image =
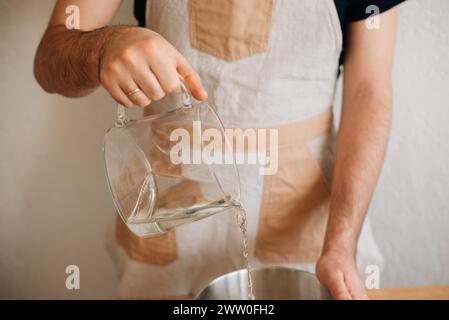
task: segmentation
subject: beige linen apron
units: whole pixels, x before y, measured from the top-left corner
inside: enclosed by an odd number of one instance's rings
[[[281,264],[304,268],[312,272],[321,250],[327,221],[334,138],[332,111],[339,58],[342,46],[342,35],[336,9],[333,0],[151,0],[148,5],[147,19],[148,27],[162,35],[179,50],[199,73],[209,93],[209,100],[227,128],[273,128],[278,130],[278,171],[273,175],[260,175],[258,165],[239,165],[242,190],[242,202],[248,213],[249,245],[252,265]],[[156,238],[140,239],[132,234],[121,221],[117,222],[115,255],[121,271],[119,291],[121,298],[148,298],[192,295],[211,280],[224,273],[243,267],[241,236],[233,214],[223,213],[182,227]],[[383,263],[369,227],[365,222],[359,242],[358,261],[362,272],[365,265]],[[151,104],[151,110],[159,110],[178,104],[178,97],[167,97],[162,101]]]

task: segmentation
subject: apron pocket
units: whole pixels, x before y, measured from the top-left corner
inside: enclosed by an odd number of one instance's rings
[[[190,38],[192,47],[227,61],[233,61],[266,51],[268,47],[268,43],[271,24],[273,0],[190,0],[189,5],[190,33]]]
[[[288,139],[288,143],[281,145],[278,149],[278,170],[276,174],[264,177],[264,187],[260,212],[258,232],[256,240],[255,256],[263,263],[315,263],[320,256],[324,239],[327,224],[330,192],[329,188],[318,160],[311,153],[308,146],[308,142],[313,137],[320,136],[329,130],[331,121],[331,113],[327,112],[297,126],[289,126],[279,129],[279,137]],[[324,143],[321,148],[327,148]],[[290,142],[295,138],[297,142]]]

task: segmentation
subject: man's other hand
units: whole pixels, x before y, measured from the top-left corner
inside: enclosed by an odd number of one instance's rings
[[[329,251],[322,255],[317,264],[316,269],[316,273],[321,283],[328,288],[334,299],[341,300],[363,300],[368,299],[368,296],[361,278],[356,267],[355,260],[353,256],[338,252],[331,252]]]

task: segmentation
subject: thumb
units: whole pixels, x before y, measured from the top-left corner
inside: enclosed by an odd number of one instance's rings
[[[353,271],[353,272],[346,276],[349,279],[348,284],[348,290],[350,293],[353,299],[360,300],[365,300],[369,299],[365,288],[363,282],[359,276],[356,270]]]
[[[324,284],[327,286],[333,298],[337,300],[352,300],[352,297],[345,283],[344,274],[340,272],[336,273],[333,273],[329,274]]]
[[[204,100],[208,97],[207,93],[202,84],[199,76],[192,68],[185,59],[184,57],[180,56],[178,59],[177,70],[188,86],[194,98],[198,100]]]

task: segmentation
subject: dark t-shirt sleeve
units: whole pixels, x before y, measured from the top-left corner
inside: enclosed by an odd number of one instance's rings
[[[134,15],[137,21],[138,21],[138,25],[141,27],[145,27],[146,14],[146,10],[147,0],[135,0],[134,3]]]
[[[405,1],[406,0],[334,0],[339,17],[340,21],[341,28],[343,33],[343,48],[340,58],[340,66],[344,63],[345,50],[347,45],[348,40],[347,25],[352,22],[363,20],[371,16],[373,14],[372,10],[367,12],[367,8],[371,5],[376,5],[379,9],[379,13],[382,13]]]
[[[379,13],[384,12],[406,0],[346,0],[348,1],[346,13],[347,22],[351,22],[366,19],[374,13],[371,11],[366,12],[368,7],[372,5],[379,7]]]

